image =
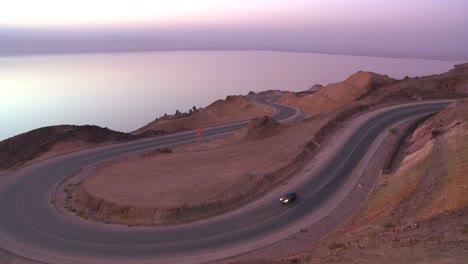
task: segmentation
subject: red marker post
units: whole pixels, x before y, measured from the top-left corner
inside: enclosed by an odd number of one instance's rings
[[[197,137],[202,137],[202,130],[199,126],[199,128],[197,128]]]

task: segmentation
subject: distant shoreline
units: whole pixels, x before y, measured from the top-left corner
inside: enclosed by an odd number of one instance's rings
[[[309,50],[301,50],[274,48],[260,48],[256,49],[250,48],[218,48],[185,48],[163,49],[130,49],[126,50],[122,49],[112,50],[100,50],[100,49],[85,51],[42,51],[20,52],[15,52],[7,53],[0,51],[0,57],[1,58],[40,56],[47,56],[78,55],[101,54],[137,53],[174,52],[242,52],[240,51],[249,52],[268,52],[291,53],[315,54],[332,55],[366,57],[397,59],[414,59],[421,60],[444,61],[468,62],[468,58],[461,58],[457,59],[448,57],[428,56],[427,57],[421,56],[386,55],[369,54],[348,52],[342,52],[344,53],[336,52],[317,51]]]

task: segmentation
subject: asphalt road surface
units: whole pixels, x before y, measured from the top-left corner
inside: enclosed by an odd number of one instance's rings
[[[320,173],[305,178],[298,189],[294,190],[301,198],[292,206],[282,207],[277,200],[263,200],[241,209],[210,219],[183,225],[163,227],[126,227],[89,223],[68,218],[58,212],[50,202],[51,193],[61,180],[81,168],[129,153],[143,151],[166,145],[182,143],[196,139],[196,131],[188,132],[78,152],[36,164],[16,172],[0,180],[0,247],[13,254],[46,263],[184,263],[199,263],[229,257],[260,248],[299,232],[301,223],[316,211],[342,187],[353,168],[362,157],[374,139],[391,124],[419,115],[440,111],[447,106],[448,102],[433,102],[424,104],[408,105],[388,111],[365,122]],[[255,99],[276,108],[277,112],[272,116],[278,120],[285,120],[297,114],[297,109],[271,103],[264,99]],[[213,136],[238,130],[245,122],[204,130],[204,136]]]

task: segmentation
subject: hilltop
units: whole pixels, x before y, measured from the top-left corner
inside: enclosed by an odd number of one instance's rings
[[[199,127],[203,128],[235,122],[248,120],[273,113],[272,109],[249,100],[244,96],[228,96],[223,100],[221,99],[214,102],[205,108],[199,109],[190,113],[161,117],[133,132],[133,134],[139,134],[148,131],[159,131],[172,132],[195,129]]]
[[[0,142],[0,170],[11,168],[16,166],[20,166],[32,160],[40,160],[70,152],[102,145],[123,142],[135,139],[136,137],[130,134],[111,130],[107,128],[87,125],[83,126],[64,125],[52,126],[36,129],[29,132],[18,135]]]
[[[301,97],[293,93],[287,93],[277,101],[280,103],[300,108],[311,115],[317,115],[323,113],[329,112],[344,106],[354,101],[367,92],[375,90],[381,87],[395,83],[395,80],[385,75],[376,74],[376,73],[360,71],[352,75],[344,81],[342,82],[330,84],[322,88],[318,89],[318,91]]]
[[[265,106],[253,102],[243,96],[227,96],[225,100],[218,100],[213,103],[204,109],[196,109],[191,111],[191,113],[181,113],[177,115],[161,117],[145,126],[132,133],[126,133],[115,131],[97,126],[89,125],[82,126],[68,125],[61,125],[39,128],[7,139],[0,142],[0,171],[11,168],[76,151],[95,147],[162,135],[184,131],[201,127],[209,127],[217,125],[247,120],[271,114],[273,110]]]
[[[396,80],[384,75],[368,72],[357,72],[342,82],[330,84],[321,89],[317,92],[303,96],[299,96],[294,93],[286,93],[277,101],[280,103],[300,108],[305,111],[311,116],[329,112],[334,110],[353,105],[379,105],[384,104],[433,99],[462,98],[468,96],[468,63],[455,66],[454,68],[445,73],[434,75],[414,78],[406,77],[400,80]]]

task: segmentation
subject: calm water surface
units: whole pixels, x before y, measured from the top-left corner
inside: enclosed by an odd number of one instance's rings
[[[295,91],[306,90],[315,83],[326,84],[343,80],[358,70],[366,70],[388,75],[394,78],[410,77],[441,73],[451,69],[453,65],[462,62],[412,59],[398,59],[356,56],[252,51],[231,51],[201,52],[164,52],[70,55],[7,57],[0,59],[0,140],[43,126],[62,124],[94,124],[126,132],[133,131],[165,113],[173,113],[177,110],[186,111],[192,106],[203,107],[216,100],[234,94],[246,94],[250,91],[261,91],[269,89],[277,89]]]

